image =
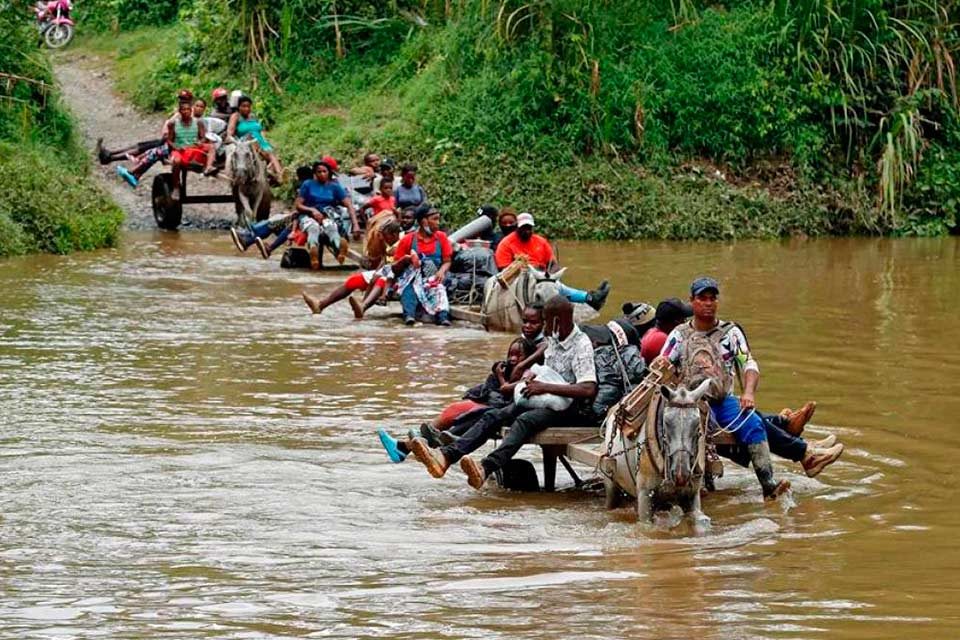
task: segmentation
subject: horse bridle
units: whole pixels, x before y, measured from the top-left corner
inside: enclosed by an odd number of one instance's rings
[[[695,409],[698,413],[697,451],[691,451],[686,442],[682,441],[679,450],[666,451],[662,445],[665,441],[663,430],[664,424],[663,420],[658,420],[657,431],[658,438],[661,444],[660,448],[662,452],[663,462],[661,473],[664,480],[668,481],[667,475],[669,466],[668,462],[677,452],[689,454],[694,461],[692,473],[695,477],[703,475],[703,469],[697,469],[699,462],[699,443],[701,438],[705,436],[705,423],[700,402],[675,402],[668,400],[665,408],[675,408],[685,410]]]

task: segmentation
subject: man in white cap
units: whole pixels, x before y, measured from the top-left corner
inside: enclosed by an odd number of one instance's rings
[[[520,256],[524,256],[532,267],[547,272],[553,272],[557,266],[552,246],[546,238],[534,232],[535,221],[533,215],[524,211],[517,216],[517,230],[504,237],[498,245],[495,254],[495,262],[498,269],[504,269]],[[589,292],[560,285],[560,294],[575,303],[585,303],[598,310],[603,306],[609,293],[610,287],[608,281],[603,281],[597,289]]]

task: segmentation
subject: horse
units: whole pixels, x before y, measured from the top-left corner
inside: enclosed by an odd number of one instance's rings
[[[237,209],[238,219],[238,225],[244,228],[249,228],[261,207],[261,204],[270,192],[267,177],[266,163],[261,156],[258,143],[247,137],[232,144],[228,150],[226,161],[226,170],[229,176],[233,190],[240,205]]]
[[[484,328],[488,330],[512,333],[519,333],[522,327],[522,311],[527,306],[542,306],[552,297],[560,293],[560,279],[567,268],[562,268],[551,274],[528,265],[522,260],[517,260],[494,277],[486,280],[481,310]],[[595,317],[598,313],[586,304],[575,304],[575,320],[579,323]]]
[[[701,517],[700,490],[704,480],[708,412],[704,398],[712,381],[706,378],[694,391],[681,386],[674,390],[665,384],[657,385],[659,391],[652,390],[642,430],[624,433],[622,419],[618,419],[617,408],[611,409],[604,424],[606,456],[601,466],[608,482],[636,496],[639,522],[650,522],[654,509],[676,504],[688,515],[696,519]],[[608,506],[616,506],[610,503],[612,495],[608,488]]]

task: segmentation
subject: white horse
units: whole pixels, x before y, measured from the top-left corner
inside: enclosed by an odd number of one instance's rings
[[[259,145],[251,139],[244,138],[228,146],[225,167],[230,179],[235,196],[240,205],[237,209],[238,225],[247,229],[256,218],[265,200],[269,202],[270,191],[267,176],[267,166],[260,153]]]
[[[563,268],[551,274],[541,271],[531,266],[521,266],[515,263],[502,271],[500,275],[488,279],[485,284],[483,303],[481,309],[484,326],[487,330],[514,333],[519,333],[522,327],[522,311],[527,306],[542,306],[552,297],[560,293],[560,279],[567,268]],[[586,304],[575,304],[575,320],[580,323],[598,316],[597,312]],[[503,276],[512,270],[517,274],[511,278]]]

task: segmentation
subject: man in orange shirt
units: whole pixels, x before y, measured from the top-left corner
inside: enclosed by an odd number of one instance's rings
[[[528,211],[517,215],[517,230],[504,237],[498,245],[495,254],[495,262],[498,269],[504,269],[520,256],[525,256],[531,266],[542,271],[551,272],[556,270],[557,264],[551,244],[545,237],[534,233],[534,217]],[[590,292],[571,288],[561,283],[559,293],[573,303],[586,303],[598,311],[604,304],[611,288],[605,279],[597,289]]]

